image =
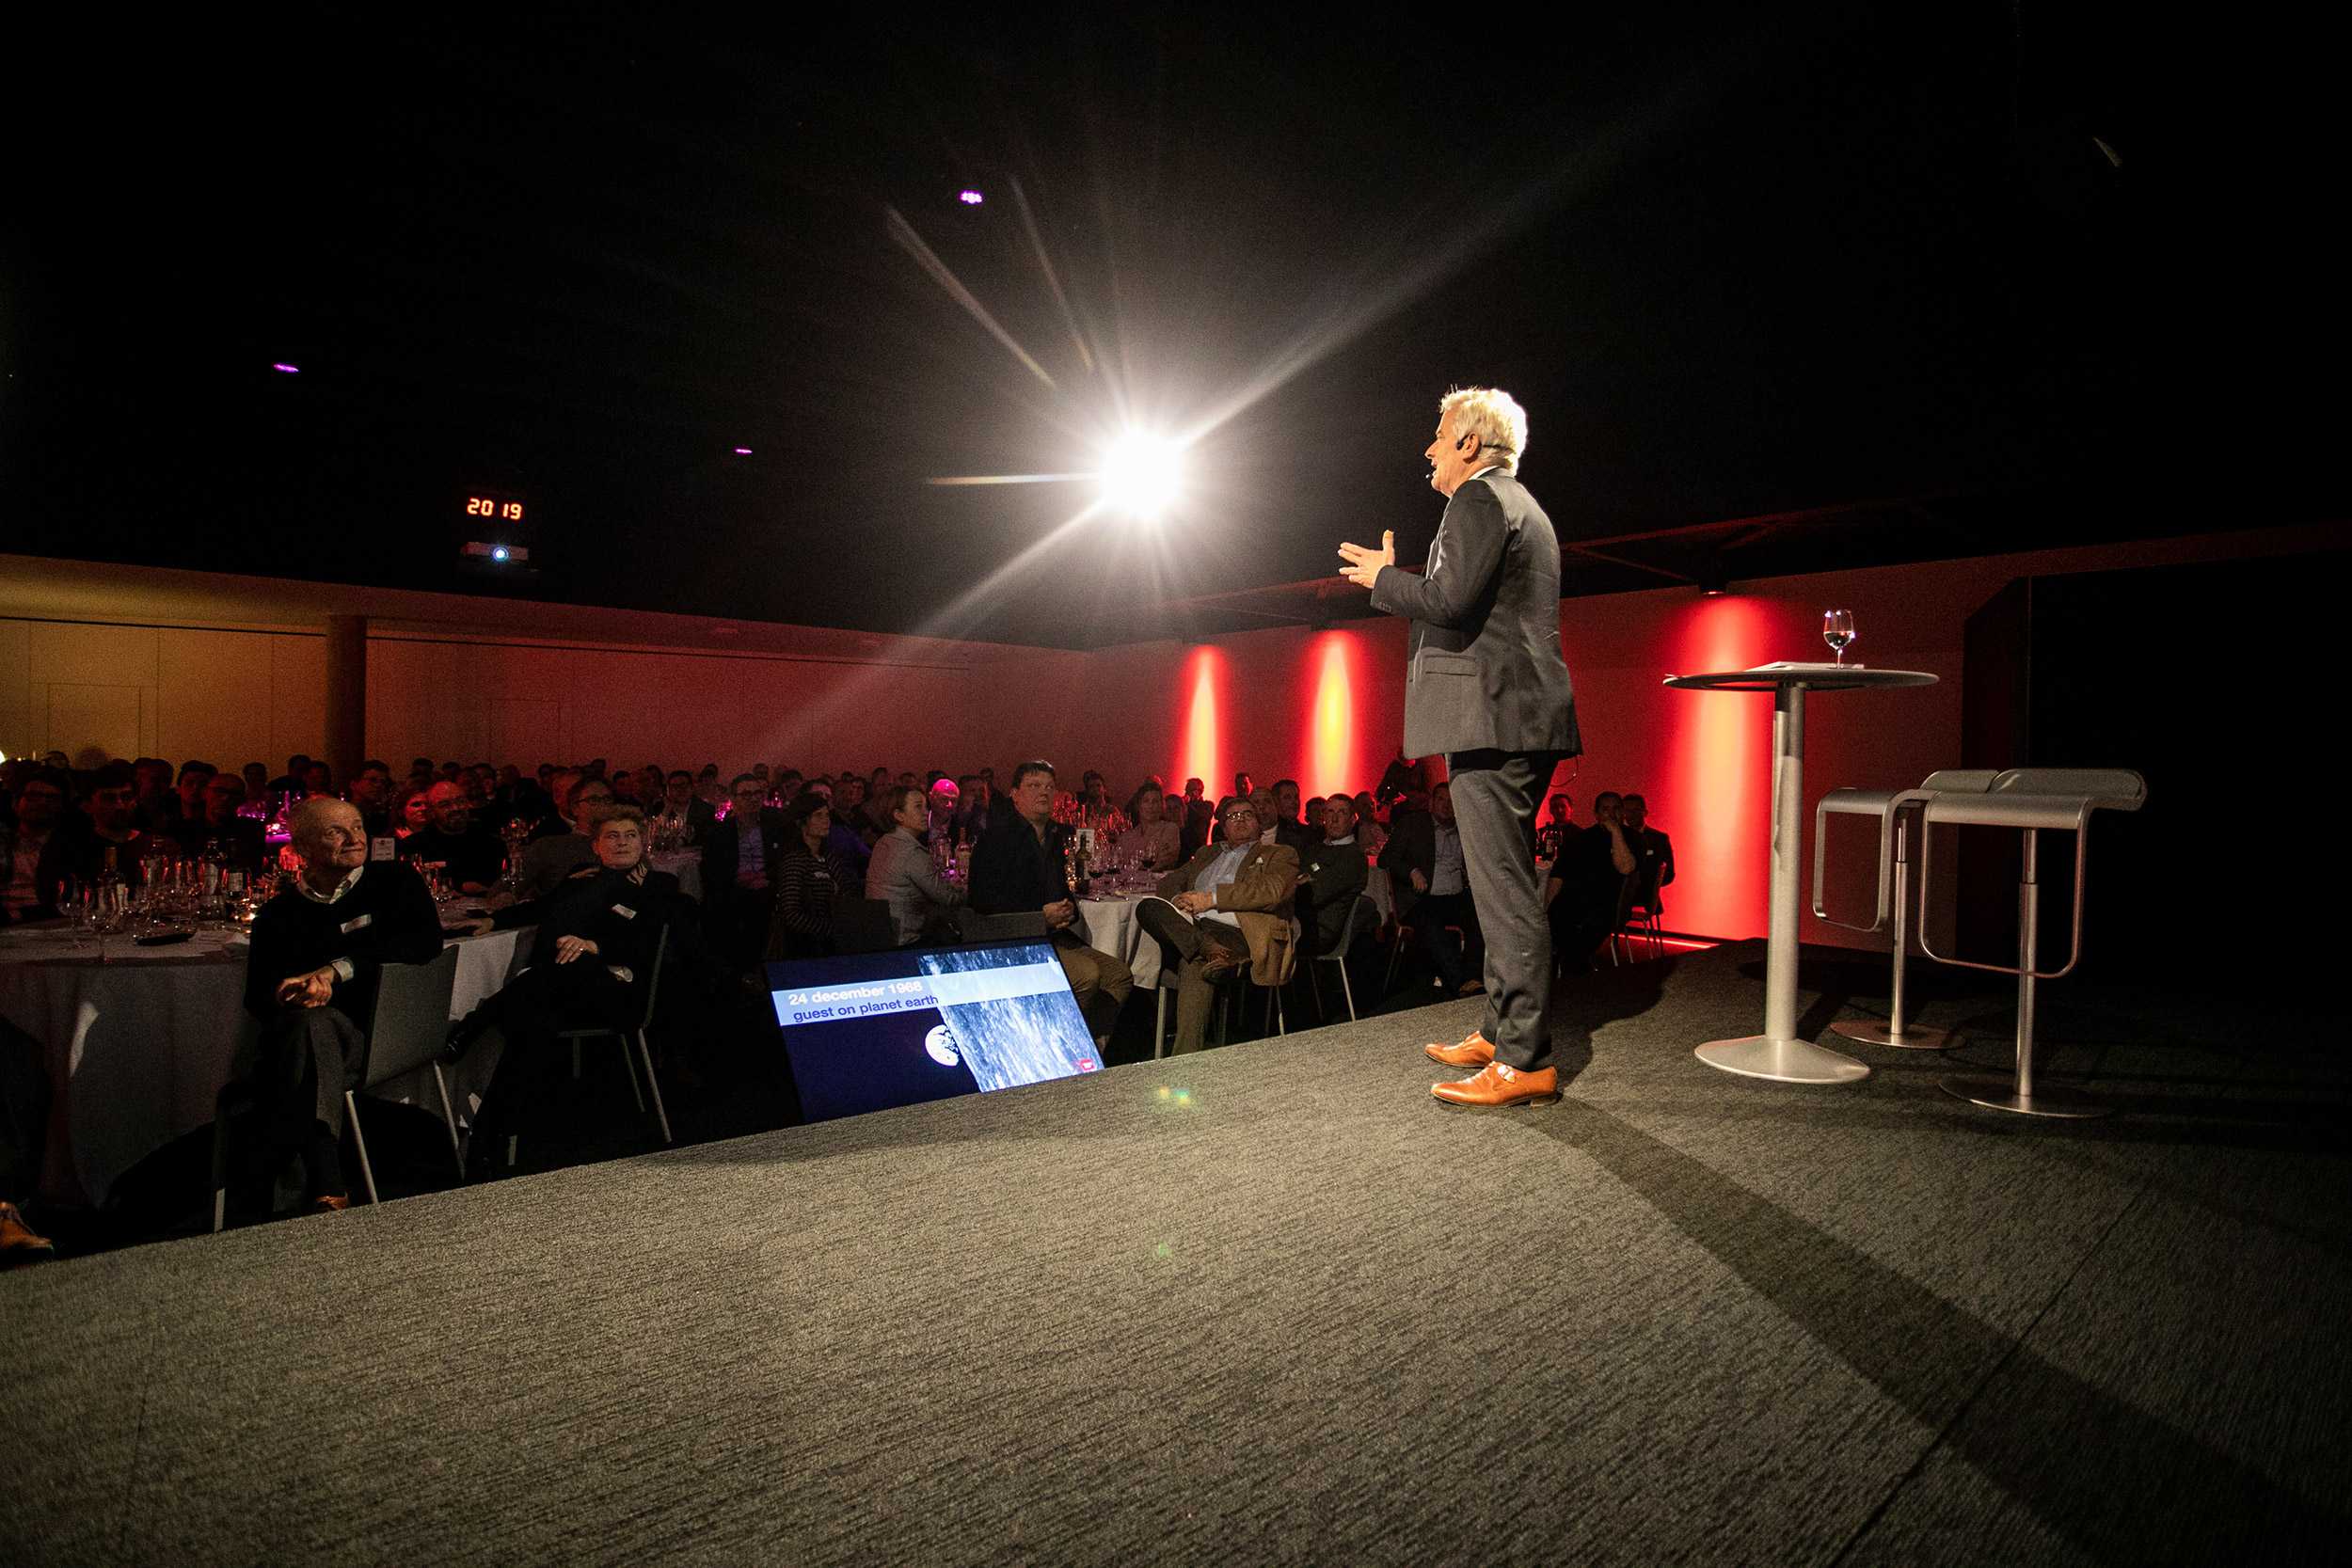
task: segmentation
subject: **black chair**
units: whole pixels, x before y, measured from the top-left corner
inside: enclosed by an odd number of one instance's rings
[[[361,1091],[370,1091],[428,1065],[433,1068],[454,1160],[462,1180],[464,1163],[447,1083],[437,1057],[446,1044],[458,956],[455,946],[447,946],[434,958],[421,965],[387,964],[381,968],[373,1010],[367,1023],[367,1066]],[[253,1111],[256,1102],[249,1079],[226,1084],[216,1096],[212,1164],[213,1230],[225,1227],[229,1119]],[[345,1090],[346,1119],[359,1157],[365,1189],[371,1204],[379,1200],[353,1090]]]
[[[1390,958],[1382,984],[1381,996],[1385,1001],[1392,985],[1394,972],[1408,935],[1414,935],[1418,940],[1418,927],[1400,919],[1395,925]],[[1467,933],[1459,926],[1448,925],[1440,927],[1454,932],[1458,942],[1467,947]]]
[[[1371,929],[1371,925],[1359,918],[1363,911],[1375,908],[1369,895],[1359,893],[1351,906],[1348,923],[1338,943],[1332,950],[1315,956],[1310,967],[1310,988],[1315,1001],[1318,1020],[1326,1017],[1317,973],[1313,966],[1327,962],[1335,965],[1340,975],[1351,1022],[1356,1022],[1358,1017],[1345,964],[1345,960],[1359,931]]]
[[[845,897],[834,900],[832,915],[834,951],[838,954],[857,954],[891,951],[898,945],[896,920],[887,902],[862,897]]]
[[[572,1042],[574,1078],[580,1075],[580,1041],[607,1037],[619,1040],[638,1110],[642,1114],[645,1108],[644,1095],[639,1091],[636,1066],[628,1053],[632,1040],[644,1067],[645,1086],[649,1089],[665,1144],[674,1142],[660,1093],[646,1033],[655,1013],[661,974],[666,958],[668,931],[665,927],[659,940],[643,1011],[633,1025],[625,1027],[608,1026],[559,1031],[557,1038]],[[508,1164],[515,1164],[515,1139],[509,1138]]]

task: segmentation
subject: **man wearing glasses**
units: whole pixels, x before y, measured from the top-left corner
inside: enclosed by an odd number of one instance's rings
[[[46,768],[30,774],[13,798],[16,819],[12,828],[0,824],[0,845],[8,853],[0,863],[8,876],[4,889],[0,889],[0,926],[48,917],[56,912],[40,890],[38,873],[42,851],[60,830],[68,799],[68,776]]]

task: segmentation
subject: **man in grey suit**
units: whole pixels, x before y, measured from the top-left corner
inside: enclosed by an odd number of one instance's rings
[[[1438,1099],[1478,1107],[1549,1103],[1558,1099],[1549,1012],[1552,956],[1533,851],[1533,824],[1558,762],[1581,752],[1570,683],[1559,641],[1559,548],[1551,524],[1515,472],[1527,444],[1527,416],[1508,394],[1489,388],[1451,391],[1441,402],[1438,432],[1427,450],[1432,487],[1450,499],[1422,577],[1396,568],[1392,532],[1378,550],[1342,544],[1347,578],[1372,590],[1374,608],[1410,618],[1403,751],[1416,756],[1445,752],[1470,890],[1486,939],[1486,1015],[1481,1028],[1458,1044],[1428,1046],[1430,1056],[1450,1066],[1481,1068],[1475,1078],[1432,1086]]]

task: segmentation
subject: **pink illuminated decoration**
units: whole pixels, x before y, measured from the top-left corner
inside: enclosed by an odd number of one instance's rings
[[[1355,639],[1346,632],[1327,632],[1317,640],[1318,651],[1311,662],[1317,672],[1310,725],[1306,791],[1311,796],[1359,789],[1363,781],[1356,760],[1356,700],[1354,689]]]
[[[299,373],[299,368],[292,364],[278,361],[272,366],[273,370],[284,373]]]
[[[1728,938],[1761,937],[1767,931],[1772,704],[1768,698],[1743,693],[1662,691],[1669,725],[1665,767],[1676,804],[1672,816],[1677,863],[1687,870],[1667,895],[1674,927]],[[1690,608],[1670,640],[1677,674],[1747,669],[1774,657],[1774,631],[1768,605],[1751,597],[1705,597]],[[1687,868],[1706,866],[1705,877],[1690,876]]]
[[[1223,776],[1221,722],[1222,719],[1223,656],[1219,649],[1205,644],[1195,649],[1187,659],[1184,685],[1188,694],[1181,745],[1181,759],[1174,777],[1167,782],[1170,793],[1181,794],[1188,778],[1202,778],[1212,800],[1218,794]]]
[[[739,455],[752,455],[752,449],[744,447],[738,447],[733,449],[735,453]]]
[[[974,189],[964,189],[960,194],[959,199],[964,204],[974,206],[981,204],[985,198],[980,191]]]

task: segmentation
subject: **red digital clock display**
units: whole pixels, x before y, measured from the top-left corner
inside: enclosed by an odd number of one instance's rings
[[[520,522],[524,516],[523,502],[479,496],[469,496],[467,502],[467,515],[474,517],[488,518],[511,522]]]

